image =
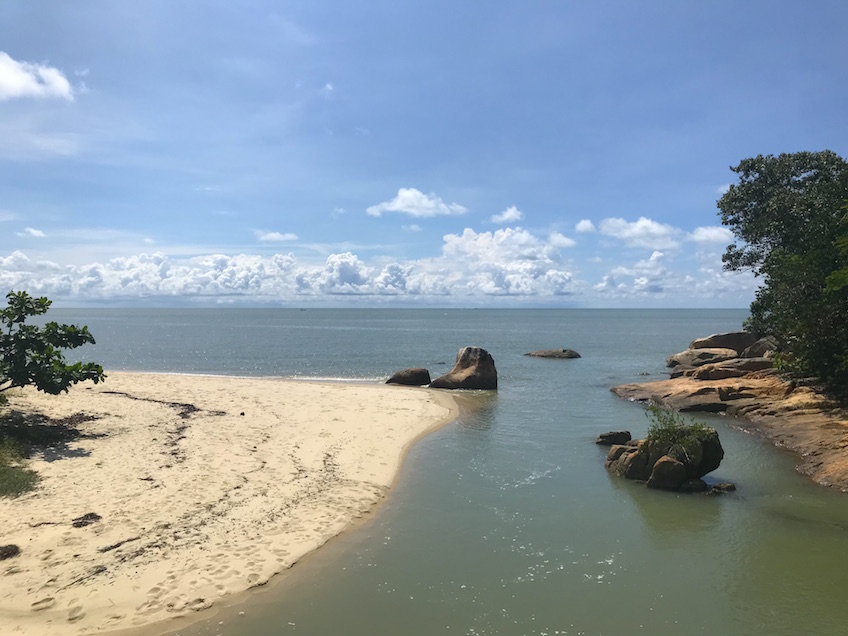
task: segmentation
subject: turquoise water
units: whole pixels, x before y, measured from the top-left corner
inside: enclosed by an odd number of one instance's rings
[[[434,376],[448,369],[461,345],[481,345],[493,354],[500,375],[497,394],[463,394],[460,419],[419,442],[408,455],[397,486],[372,520],[331,542],[279,580],[179,632],[182,636],[206,634],[410,634],[534,634],[844,634],[848,632],[848,496],[812,484],[794,471],[792,456],[736,429],[723,417],[700,418],[718,428],[727,455],[712,479],[735,481],[739,492],[719,498],[658,492],[609,476],[603,468],[604,451],[591,442],[599,432],[624,428],[643,435],[648,426],[641,407],[615,398],[608,389],[615,384],[664,377],[664,356],[683,349],[693,337],[738,328],[747,313],[737,310],[70,310],[54,311],[53,319],[88,324],[99,343],[85,354],[112,369],[320,378],[377,382],[401,367],[426,366]],[[548,360],[525,357],[527,350],[569,346],[584,356],[575,360]]]

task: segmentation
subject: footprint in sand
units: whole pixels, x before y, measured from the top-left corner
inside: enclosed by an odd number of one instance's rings
[[[56,602],[55,598],[51,597],[48,597],[32,603],[31,608],[34,611],[41,611],[46,610],[54,606]]]
[[[67,620],[72,623],[78,621],[84,617],[85,613],[82,606],[73,606],[69,611]]]

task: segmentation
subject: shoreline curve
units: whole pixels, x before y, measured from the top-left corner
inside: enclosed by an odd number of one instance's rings
[[[104,385],[76,385],[68,395],[48,396],[26,388],[10,398],[11,408],[59,420],[75,416],[76,438],[36,455],[29,464],[42,478],[36,490],[15,499],[0,499],[0,517],[8,520],[0,531],[0,544],[15,543],[22,554],[4,562],[0,586],[0,622],[14,634],[67,635],[147,630],[169,631],[168,619],[190,616],[271,579],[337,535],[357,525],[381,503],[398,478],[402,461],[415,442],[458,417],[458,404],[450,394],[412,387],[219,376],[110,372]]]

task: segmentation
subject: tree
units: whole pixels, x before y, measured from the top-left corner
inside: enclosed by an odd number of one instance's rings
[[[831,390],[848,395],[848,286],[841,284],[845,262],[845,216],[844,203],[848,198],[848,163],[832,151],[823,151],[763,156],[747,159],[731,169],[739,175],[739,183],[731,186],[718,202],[722,222],[731,229],[740,243],[728,246],[723,258],[725,270],[749,269],[764,280],[754,299],[746,328],[758,335],[773,335],[780,343],[780,360],[785,369],[819,377]]]
[[[7,307],[0,311],[0,394],[0,403],[6,403],[4,392],[12,388],[30,385],[49,394],[66,393],[71,385],[86,380],[91,380],[97,383],[106,379],[102,367],[94,363],[84,363],[66,364],[61,349],[72,349],[95,341],[88,328],[49,322],[42,327],[25,324],[28,318],[45,314],[52,303],[46,298],[32,298],[25,292],[10,291],[7,295]]]

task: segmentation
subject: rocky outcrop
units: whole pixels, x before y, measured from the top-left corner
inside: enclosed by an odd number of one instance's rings
[[[675,367],[670,380],[621,385],[611,390],[624,399],[652,404],[679,411],[718,413],[736,417],[739,426],[746,430],[761,433],[778,445],[799,454],[798,470],[820,483],[848,491],[848,412],[810,387],[784,379],[771,367],[773,362],[769,355],[736,358],[689,367]],[[765,338],[743,349],[743,355],[772,352],[777,344],[773,339]]]
[[[385,384],[395,384],[411,386],[422,386],[430,384],[431,378],[428,370],[424,368],[409,368],[397,372],[390,377]]]
[[[699,338],[692,341],[689,346],[690,349],[718,348],[733,349],[737,355],[741,354],[746,348],[752,345],[756,342],[756,338],[753,334],[742,331],[709,335],[703,338]]]
[[[595,441],[596,444],[605,446],[620,445],[625,444],[631,441],[632,437],[630,431],[612,431],[601,434]]]
[[[744,358],[751,358],[764,357],[771,358],[778,345],[777,340],[771,336],[767,336],[757,341],[753,344],[745,349],[739,355]]]
[[[474,389],[497,390],[497,372],[493,358],[485,349],[474,346],[461,348],[458,353],[454,367],[450,372],[432,381],[429,386],[433,388],[458,389]]]
[[[581,357],[579,353],[571,349],[551,349],[547,350],[540,350],[523,354],[527,356],[560,359],[572,359]]]
[[[708,488],[701,478],[718,467],[724,455],[717,433],[714,429],[706,427],[697,439],[688,439],[684,445],[680,443],[660,443],[653,439],[645,439],[612,446],[608,455],[605,465],[610,472],[628,479],[646,482],[648,487],[665,490],[703,491]]]
[[[728,360],[738,357],[737,350],[726,348],[703,348],[695,349],[691,348],[668,357],[666,361],[666,367],[675,367],[680,366],[687,368]]]

